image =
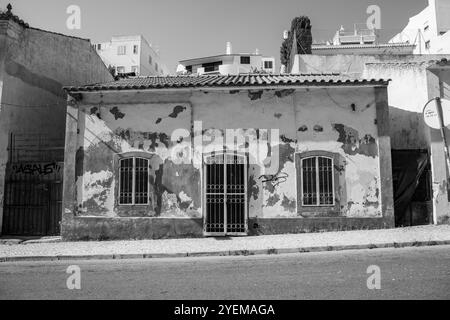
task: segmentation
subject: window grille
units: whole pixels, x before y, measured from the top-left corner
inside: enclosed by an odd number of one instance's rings
[[[315,156],[302,159],[301,165],[302,175],[302,206],[334,206],[334,188],[333,165],[333,159],[327,157]]]
[[[120,160],[119,175],[119,204],[131,204],[129,205],[138,204],[148,204],[148,195],[149,185],[148,187],[149,179],[148,177],[149,173],[148,169],[149,167],[149,163],[147,159],[134,157],[132,158],[125,158]]]

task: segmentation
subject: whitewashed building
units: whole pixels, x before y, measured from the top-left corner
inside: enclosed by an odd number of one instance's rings
[[[412,54],[417,45],[414,44],[407,41],[402,41],[398,39],[389,43],[379,43],[379,36],[376,30],[358,27],[356,24],[354,30],[346,30],[342,27],[336,32],[332,42],[320,43],[316,43],[311,46],[312,55],[383,55],[387,54],[392,55],[405,55]]]
[[[446,54],[450,53],[450,0],[428,0],[428,6],[418,14],[410,18],[406,27],[399,33],[392,38],[389,42],[402,42],[406,41],[417,44],[413,54]]]
[[[133,36],[115,36],[108,42],[95,44],[96,51],[100,55],[106,66],[114,67],[116,74],[131,73],[142,76],[157,75],[165,75],[169,74],[169,70],[164,63],[158,53],[148,42],[142,35],[135,35]]]
[[[275,73],[275,58],[262,56],[257,49],[251,54],[233,54],[231,45],[228,41],[225,54],[184,60],[180,61],[177,70],[178,73],[207,74],[236,75],[242,73],[251,73],[258,72]]]

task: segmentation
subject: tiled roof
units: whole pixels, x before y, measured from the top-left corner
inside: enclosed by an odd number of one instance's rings
[[[389,80],[377,79],[365,79],[352,77],[335,73],[319,74],[284,74],[280,75],[268,74],[251,74],[229,75],[204,75],[162,76],[137,77],[99,84],[88,85],[79,87],[65,87],[64,89],[69,92],[86,91],[125,90],[150,89],[183,88],[210,88],[233,87],[267,87],[290,86],[312,86],[335,85],[387,85]]]

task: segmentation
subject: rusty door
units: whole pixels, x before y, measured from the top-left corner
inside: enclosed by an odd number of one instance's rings
[[[205,157],[204,170],[204,234],[208,236],[246,235],[248,230],[247,207],[247,168],[246,157],[239,154],[215,153]]]

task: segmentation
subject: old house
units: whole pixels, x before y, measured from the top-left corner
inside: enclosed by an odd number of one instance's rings
[[[9,5],[6,11],[0,11],[0,235],[57,235],[60,231],[65,129],[66,95],[62,88],[65,85],[78,85],[95,82],[110,81],[112,77],[88,40],[64,35],[31,27],[12,13],[12,9]]]
[[[394,226],[387,89],[388,80],[365,80],[334,74],[265,75],[244,74],[235,76],[215,75],[133,78],[93,85],[67,87],[68,96],[65,152],[62,233],[64,239],[98,239],[188,237],[267,234],[390,227]]]

